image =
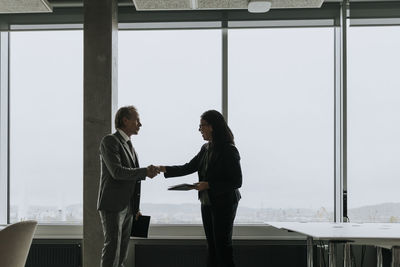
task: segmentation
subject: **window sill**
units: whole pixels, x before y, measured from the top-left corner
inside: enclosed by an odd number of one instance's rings
[[[234,225],[233,239],[238,240],[305,240],[305,236],[296,233],[279,230],[267,225],[257,224],[248,224],[244,225]],[[153,240],[172,240],[183,239],[200,240],[205,239],[204,231],[202,225],[196,224],[197,225],[179,224],[158,224],[150,226],[148,239]],[[48,224],[39,224],[34,237],[36,239],[83,239],[83,225],[78,224],[74,225]],[[141,240],[141,238],[132,238],[135,239]]]

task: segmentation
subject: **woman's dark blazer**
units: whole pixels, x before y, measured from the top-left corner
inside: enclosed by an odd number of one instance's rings
[[[199,181],[206,181],[209,185],[208,191],[211,204],[212,205],[223,202],[227,202],[234,204],[240,200],[241,196],[238,188],[240,188],[242,184],[242,175],[240,163],[240,155],[236,147],[232,144],[226,143],[219,149],[214,148],[207,169],[206,173],[203,177],[201,171],[204,162],[204,158],[208,149],[209,143],[205,143],[201,148],[200,152],[189,162],[183,165],[177,166],[166,166],[166,171],[164,174],[165,178],[187,175],[198,171]]]

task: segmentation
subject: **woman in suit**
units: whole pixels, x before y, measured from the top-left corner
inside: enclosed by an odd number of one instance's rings
[[[175,166],[160,166],[160,170],[164,173],[165,178],[187,175],[198,171],[199,182],[195,184],[195,189],[199,191],[198,195],[201,203],[201,209],[203,225],[207,240],[208,248],[208,252],[207,267],[231,267],[235,266],[233,259],[232,238],[233,225],[238,203],[241,197],[239,190],[242,184],[242,175],[240,163],[240,156],[238,151],[234,144],[234,137],[222,114],[215,110],[210,110],[203,113],[200,120],[199,130],[204,140],[208,141],[201,148],[199,153],[189,162],[183,165]]]

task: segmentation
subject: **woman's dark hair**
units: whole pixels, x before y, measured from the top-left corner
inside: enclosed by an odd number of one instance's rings
[[[201,115],[201,119],[202,119],[212,126],[213,131],[212,132],[212,143],[216,146],[221,146],[226,143],[233,144],[234,144],[234,137],[232,132],[227,124],[225,119],[221,113],[215,110],[208,110]]]

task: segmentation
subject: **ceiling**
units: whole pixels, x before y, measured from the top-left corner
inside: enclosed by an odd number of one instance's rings
[[[229,9],[247,9],[248,4],[248,0],[171,0],[167,1],[163,0],[133,0],[136,10],[140,11],[163,10],[206,10]],[[318,8],[322,6],[323,0],[271,0],[271,8]]]
[[[118,0],[118,6],[132,6],[138,11],[169,10],[206,10],[247,9],[248,0]],[[74,7],[82,7],[84,0],[1,0],[0,5],[0,14],[25,13],[39,13],[52,12],[53,8]],[[318,8],[325,2],[342,2],[342,0],[270,0],[272,4],[272,8],[278,9],[303,8]],[[350,0],[350,2],[382,2],[378,0]],[[391,0],[395,2],[400,0]]]

